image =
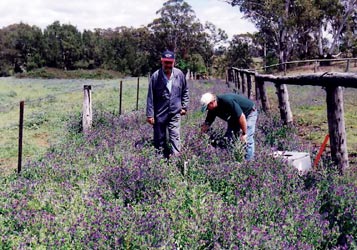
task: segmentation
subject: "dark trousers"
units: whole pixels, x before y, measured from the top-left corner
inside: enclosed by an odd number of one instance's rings
[[[181,149],[180,134],[180,129],[181,117],[180,113],[173,115],[169,115],[165,121],[161,122],[155,122],[154,127],[154,144],[155,148],[159,150],[163,150],[167,154],[178,155]]]

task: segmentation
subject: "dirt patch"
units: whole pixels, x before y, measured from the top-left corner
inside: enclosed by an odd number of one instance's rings
[[[6,176],[13,172],[17,170],[17,158],[1,158],[0,161],[0,177],[2,176]]]
[[[48,148],[50,147],[49,139],[49,135],[46,133],[38,133],[34,135],[35,144],[39,146],[39,147]]]

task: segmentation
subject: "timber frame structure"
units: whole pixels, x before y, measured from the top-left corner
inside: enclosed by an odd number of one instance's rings
[[[334,72],[316,73],[293,76],[278,76],[258,73],[254,70],[249,70],[232,67],[226,71],[226,82],[229,86],[230,79],[235,84],[235,88],[252,100],[253,92],[253,80],[255,83],[255,96],[256,100],[261,102],[261,107],[264,112],[269,112],[270,106],[265,87],[265,82],[270,82],[274,83],[277,90],[280,114],[282,120],[284,124],[292,123],[293,119],[292,113],[290,108],[288,91],[286,85],[310,85],[323,87],[326,91],[327,116],[328,120],[328,127],[330,139],[331,156],[341,172],[349,167],[345,126],[344,113],[343,87],[348,88],[357,88],[357,74],[353,73],[340,73]]]

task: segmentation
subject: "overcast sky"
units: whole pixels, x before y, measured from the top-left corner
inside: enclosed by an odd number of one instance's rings
[[[31,25],[35,25],[43,29],[57,20],[62,24],[70,24],[76,26],[81,32],[85,29],[93,30],[95,28],[113,28],[123,26],[138,28],[142,26],[145,26],[157,17],[155,12],[161,8],[166,0],[0,0],[0,28],[16,23],[22,22]],[[230,39],[234,34],[238,34],[256,31],[253,24],[247,20],[243,19],[238,7],[233,7],[221,0],[185,0],[195,12],[198,19],[203,23],[207,21],[226,31]]]

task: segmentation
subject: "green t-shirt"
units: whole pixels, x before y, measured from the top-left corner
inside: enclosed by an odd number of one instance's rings
[[[207,111],[207,116],[205,122],[206,124],[211,125],[214,121],[217,116],[224,120],[228,122],[233,121],[238,121],[238,118],[244,113],[246,117],[248,116],[254,106],[254,102],[242,95],[233,93],[228,93],[226,94],[217,95],[217,106],[215,109]]]

